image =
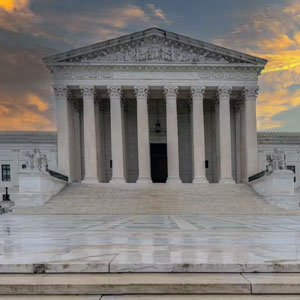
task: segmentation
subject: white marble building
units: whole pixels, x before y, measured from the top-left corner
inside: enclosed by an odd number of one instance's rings
[[[26,160],[25,153],[38,147],[47,157],[48,165],[49,169],[57,170],[57,133],[55,132],[22,131],[16,132],[4,131],[0,133],[0,187],[10,186],[18,186],[18,172],[23,171],[26,166]],[[266,156],[272,153],[275,148],[283,149],[286,155],[287,166],[295,172],[295,187],[299,188],[300,184],[299,180],[300,172],[300,132],[257,132],[258,152],[258,159],[259,171],[265,170],[267,165]],[[4,166],[8,164],[10,178],[4,178],[6,174],[2,174],[2,165],[3,169],[8,168]],[[165,132],[160,134],[165,137]]]
[[[46,154],[47,158],[47,162],[49,169],[56,170],[57,168],[57,136],[56,132],[47,132],[25,131],[14,132],[8,131],[0,131],[0,173],[1,171],[0,180],[0,187],[11,187],[19,185],[19,178],[18,173],[24,171],[26,168],[26,159],[25,155],[27,151],[31,151],[35,148],[39,148],[43,154]]]
[[[45,58],[45,63],[53,75],[57,112],[58,146],[58,170],[74,181],[97,182],[208,182],[246,182],[249,175],[257,174],[256,103],[258,76],[266,64],[266,60],[183,36],[154,28]]]

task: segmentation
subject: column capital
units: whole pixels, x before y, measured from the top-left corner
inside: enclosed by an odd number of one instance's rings
[[[205,93],[205,86],[191,86],[191,95],[193,100],[203,100]]]
[[[228,86],[219,86],[217,90],[218,100],[230,100],[230,96],[232,89],[232,87]]]
[[[54,91],[55,97],[58,98],[66,98],[68,97],[70,92],[66,85],[53,85],[52,87]]]
[[[173,86],[169,85],[171,86],[164,86],[164,94],[166,98],[166,99],[170,99],[175,100],[177,99],[178,91],[178,86]]]
[[[92,85],[88,85],[84,86],[80,86],[80,88],[83,98],[92,98],[94,99],[95,94],[96,90],[94,86]]]
[[[121,86],[115,85],[108,85],[107,88],[110,98],[121,98],[122,96],[122,90]]]
[[[255,101],[258,94],[259,88],[258,86],[245,86],[243,90],[243,96],[245,100],[253,100]]]
[[[149,89],[148,86],[142,85],[138,86],[134,86],[134,90],[136,97],[137,100],[141,99],[142,100],[147,100],[148,98],[149,93]]]

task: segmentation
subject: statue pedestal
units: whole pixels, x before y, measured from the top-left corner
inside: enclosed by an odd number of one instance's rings
[[[15,205],[16,208],[20,208],[40,206],[44,204],[47,201],[54,195],[60,191],[67,183],[59,179],[55,178],[44,172],[34,171],[28,171],[19,173],[19,193],[14,195]]]
[[[0,216],[3,213],[7,213],[12,211],[13,207],[15,206],[15,202],[10,200],[9,201],[5,201],[4,200],[0,201]]]
[[[278,206],[282,208],[291,209],[299,209],[299,201],[300,203],[299,195],[295,194],[294,187],[294,173],[289,170],[275,170],[270,173],[250,183],[250,185],[259,195],[263,196],[265,200],[271,204]]]

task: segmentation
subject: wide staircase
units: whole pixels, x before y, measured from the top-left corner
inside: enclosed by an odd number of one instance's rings
[[[243,214],[262,215],[280,215],[297,214],[296,211],[291,212],[271,205],[266,202],[249,187],[243,184],[183,184],[174,186],[163,184],[155,184],[148,186],[133,184],[116,185],[114,184],[73,184],[69,185],[47,202],[45,206],[25,209],[17,209],[13,212],[19,214],[54,215],[58,214],[67,215],[93,215],[97,214],[102,215],[129,215],[136,214],[140,215],[163,214],[222,214],[239,215]]]
[[[269,231],[270,240],[264,245],[265,237],[254,224],[247,225],[249,216],[245,216],[245,222],[239,219],[235,225],[228,225],[219,235],[219,239],[228,239],[228,244],[220,244],[212,231],[208,228],[205,238],[196,230],[197,223],[188,224],[183,215],[210,215],[205,218],[219,218],[217,229],[225,225],[221,215],[227,215],[234,220],[242,215],[261,215],[257,218],[262,222],[265,215],[278,216],[279,220],[284,215],[297,213],[274,207],[268,204],[246,185],[240,184],[225,185],[217,184],[201,185],[185,184],[174,186],[155,184],[150,187],[133,184],[119,185],[101,184],[97,185],[79,184],[70,184],[42,207],[14,210],[12,217],[17,217],[11,221],[17,228],[24,226],[28,229],[25,237],[32,242],[32,253],[25,252],[18,248],[18,239],[25,239],[17,231],[11,230],[3,236],[16,235],[14,239],[6,238],[0,246],[4,249],[4,253],[18,252],[23,253],[20,259],[22,264],[30,264],[29,259],[34,251],[38,261],[43,261],[43,256],[52,258],[45,263],[32,264],[32,269],[27,269],[21,265],[6,265],[2,267],[3,272],[0,276],[0,300],[26,300],[30,299],[55,300],[181,300],[263,300],[300,299],[300,277],[298,260],[289,262],[287,256],[282,263],[274,261],[268,256],[266,265],[261,265],[261,269],[269,273],[257,273],[257,262],[253,251],[253,264],[226,268],[226,262],[231,254],[239,253],[239,260],[244,261],[241,251],[235,252],[233,247],[240,249],[247,238],[253,238],[263,250],[277,243],[276,232]],[[167,263],[163,255],[164,247],[170,247],[163,241],[164,234],[174,231],[172,239],[180,243],[190,245],[189,250],[183,246],[170,254],[188,257],[192,248],[199,246],[193,253],[205,256],[205,252],[210,243],[214,244],[217,250],[210,255],[219,259],[223,266],[206,264],[207,271],[192,271],[193,265],[180,265],[181,269],[163,272],[158,269],[141,270],[139,265],[131,264],[131,271],[114,271],[111,262],[105,270],[101,272],[101,259],[105,259],[105,251],[109,251],[106,255],[116,254],[126,246],[128,255],[135,249],[133,244],[137,243],[139,232],[145,236],[137,246],[140,253],[141,264],[154,254],[145,253],[146,246],[151,243],[151,235],[158,234],[153,241],[155,256],[160,266]],[[52,226],[57,228],[58,233],[53,235],[51,230],[45,230],[45,239],[49,244],[47,252],[37,241],[38,237],[34,234],[35,226],[30,222],[34,215],[41,220],[52,217]],[[159,219],[164,217],[159,215],[172,215],[182,229],[182,235],[173,229],[157,229],[157,223],[141,231],[141,226],[145,227],[147,218]],[[82,224],[82,218],[88,219],[98,217],[93,215],[124,215],[122,216],[105,216],[110,226]],[[118,225],[126,215],[134,216],[136,223],[129,225],[120,232],[120,239],[114,238],[114,232],[119,232]],[[287,231],[289,224],[276,227],[287,232],[285,238],[295,241],[289,247],[296,245],[295,233]],[[98,253],[98,241],[103,241],[107,248],[103,247],[103,256]],[[113,254],[109,246],[111,240],[120,245]],[[239,240],[238,228],[245,228],[245,239]],[[78,231],[67,235],[77,221]],[[10,222],[8,217],[1,229],[6,231]],[[80,251],[80,240],[90,243]],[[66,252],[57,256],[60,247],[65,247]],[[136,215],[145,215],[146,220],[138,219]],[[279,246],[285,252],[284,240]],[[68,218],[75,218],[74,223],[68,222]],[[226,248],[229,256],[220,250]],[[59,226],[59,222],[66,222],[65,226]],[[272,270],[268,268],[268,264],[272,264]],[[22,224],[22,217],[27,221]],[[196,266],[201,270],[201,263]],[[65,266],[60,262],[66,260]],[[11,240],[17,241],[15,246]],[[83,257],[78,260],[79,253]],[[126,253],[124,257],[126,263]]]

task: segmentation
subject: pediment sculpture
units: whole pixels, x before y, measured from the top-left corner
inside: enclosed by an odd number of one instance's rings
[[[104,49],[85,54],[72,60],[77,61],[77,60],[84,61],[115,62],[167,62],[190,63],[229,63],[229,60],[225,56],[218,53],[195,47],[191,45],[170,41],[164,41],[157,39],[150,40],[133,42],[127,44]]]

